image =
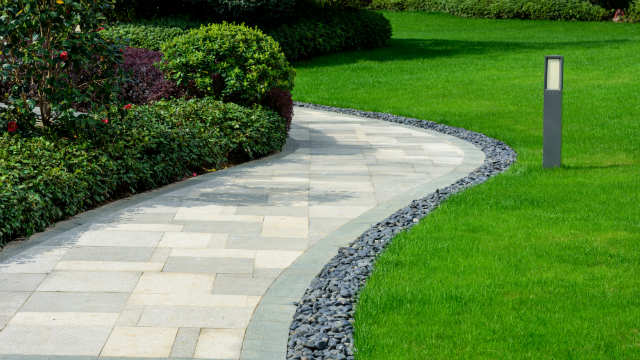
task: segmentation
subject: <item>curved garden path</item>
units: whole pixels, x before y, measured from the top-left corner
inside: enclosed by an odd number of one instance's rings
[[[386,122],[297,107],[290,139],[283,153],[126,199],[86,213],[0,252],[0,358],[15,360],[125,358],[283,359],[295,302],[324,264],[343,246],[374,224],[410,202],[457,180],[482,164],[485,154],[471,144],[447,135]]]

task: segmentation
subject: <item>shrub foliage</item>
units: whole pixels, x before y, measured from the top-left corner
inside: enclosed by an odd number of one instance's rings
[[[157,100],[183,97],[184,91],[175,83],[166,79],[163,73],[154,65],[162,60],[162,52],[145,49],[133,48],[128,47],[124,51],[123,62],[121,66],[126,76],[126,80],[121,89],[121,103],[146,104]]]
[[[0,126],[4,127],[10,122],[22,128],[34,126],[36,119],[32,109],[39,107],[44,126],[77,119],[73,109],[98,110],[113,100],[119,83],[116,64],[121,60],[121,55],[116,46],[98,35],[105,20],[103,13],[110,10],[111,1],[86,0],[80,1],[64,0],[1,0],[0,19],[1,64],[0,69],[0,79],[5,94],[1,97],[9,106],[0,112]]]
[[[388,20],[382,15],[374,12],[363,10],[335,10],[326,10],[314,16],[303,18],[293,24],[286,24],[268,31],[270,35],[280,43],[285,54],[292,61],[305,59],[314,56],[347,50],[365,49],[385,46],[391,37],[391,26]]]
[[[27,138],[6,133],[0,135],[0,246],[17,237],[43,230],[52,223],[100,204],[107,200],[157,187],[226,164],[232,154],[254,158],[280,150],[286,139],[286,121],[275,113],[258,107],[251,109],[232,104],[225,104],[209,98],[202,99],[162,101],[146,106],[135,106],[127,110],[112,110],[106,123],[76,133],[76,138],[63,139],[47,136]]]
[[[467,17],[500,18],[539,19],[594,21],[602,20],[610,16],[612,12],[585,0],[373,0],[371,6],[376,9],[432,11],[446,12],[454,15]]]
[[[245,22],[253,24],[282,21],[292,16],[295,8],[296,0],[117,0],[118,12],[126,14],[131,18],[153,18],[178,15],[198,19],[204,19],[210,21],[230,21]]]
[[[209,95],[221,100],[245,104],[260,103],[270,90],[276,88],[290,91],[293,87],[294,71],[289,64],[278,43],[258,29],[226,23],[213,24],[192,30],[163,44],[164,60],[159,65],[168,77],[176,81],[178,85],[186,87],[192,95]]]
[[[630,6],[628,10],[628,14],[627,17],[629,21],[634,22],[640,22],[640,0],[634,0],[634,1]]]
[[[142,48],[156,51],[160,50],[163,43],[183,34],[185,32],[182,28],[171,26],[158,26],[143,24],[125,24],[127,23],[109,27],[101,33],[104,38],[115,41],[121,44],[136,48]]]

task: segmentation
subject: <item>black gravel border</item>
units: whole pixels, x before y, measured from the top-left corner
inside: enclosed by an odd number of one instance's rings
[[[337,255],[328,263],[310,284],[301,300],[296,304],[297,308],[290,328],[287,355],[287,359],[331,359],[336,360],[353,359],[353,317],[359,291],[371,273],[376,259],[396,234],[412,227],[451,195],[478,184],[485,182],[488,178],[504,171],[515,162],[517,155],[515,151],[502,142],[479,133],[433,122],[375,112],[372,112],[295,102],[296,106],[387,121],[432,130],[459,138],[475,145],[483,151],[486,157],[484,164],[465,177],[450,185],[413,202],[384,220],[374,225],[347,247],[340,248]]]

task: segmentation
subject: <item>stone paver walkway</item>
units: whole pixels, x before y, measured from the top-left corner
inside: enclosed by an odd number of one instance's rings
[[[372,218],[362,216],[374,212],[390,214],[397,198],[420,185],[454,181],[460,171],[480,165],[485,157],[479,150],[447,136],[385,122],[298,108],[287,149],[281,154],[187,181],[94,210],[0,253],[0,359],[170,358],[239,359],[248,326],[263,320],[287,323],[286,315],[266,311],[262,298],[278,277],[310,248],[319,249],[322,241],[338,234],[353,235],[338,229],[356,221],[363,225]],[[286,281],[296,282],[295,277],[281,276],[277,283],[280,289],[288,289]],[[293,299],[305,284],[298,281],[289,295]],[[263,341],[260,345],[269,354],[280,353]],[[259,347],[244,357],[262,358]]]

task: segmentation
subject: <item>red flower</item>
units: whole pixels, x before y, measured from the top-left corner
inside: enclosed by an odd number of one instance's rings
[[[18,128],[17,122],[15,121],[9,121],[8,124],[8,132],[11,133],[16,132]]]
[[[64,51],[60,53],[60,59],[62,59],[64,61],[68,60],[68,52],[66,51]]]
[[[126,110],[130,110],[132,108],[132,104],[128,104],[124,106],[123,109]]]
[[[97,32],[102,31],[106,29],[104,27],[100,27],[95,31],[99,31]]]
[[[197,175],[197,173],[195,172],[193,172],[193,177],[196,177]]]
[[[101,120],[104,124],[108,124],[109,123],[109,119],[107,118],[105,118]]]

